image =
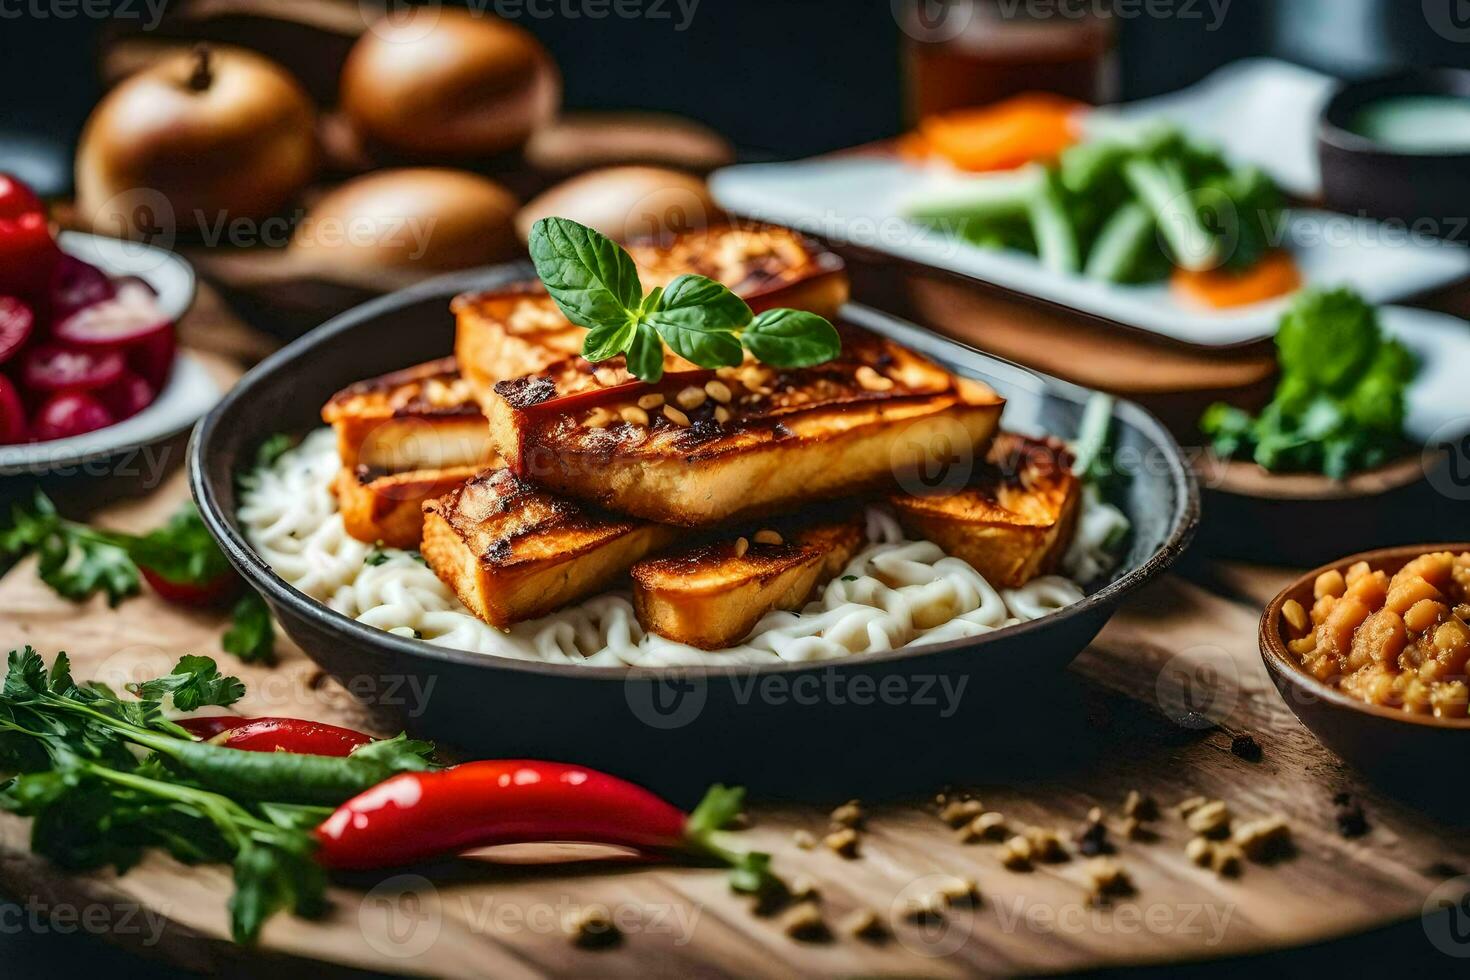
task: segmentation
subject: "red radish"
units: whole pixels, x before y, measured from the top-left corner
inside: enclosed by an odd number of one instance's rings
[[[112,299],[116,294],[115,285],[103,271],[73,256],[63,254],[52,274],[50,292],[52,314],[58,320],[65,318],[79,310]]]
[[[35,391],[88,390],[106,387],[119,380],[127,368],[122,353],[112,350],[76,349],[47,344],[31,349],[24,358],[22,376],[25,385]]]
[[[100,429],[112,424],[114,420],[105,407],[88,393],[74,391],[57,393],[42,405],[35,417],[32,434],[39,442],[75,436]]]
[[[0,375],[0,444],[8,445],[25,442],[28,436],[24,407],[18,392],[13,383],[5,375]]]
[[[129,367],[151,385],[155,391],[161,391],[169,376],[176,355],[176,339],[173,329],[164,329],[128,347],[125,353]]]
[[[150,291],[134,283],[121,285],[114,297],[78,310],[57,320],[54,327],[54,334],[58,339],[80,346],[112,346],[138,343],[159,332],[167,332],[172,326]]]
[[[14,297],[0,296],[0,364],[10,360],[26,342],[32,334],[35,322],[34,313],[30,307]]]
[[[156,397],[156,391],[148,381],[129,370],[124,370],[121,376],[111,384],[96,393],[98,398],[116,419],[120,421],[137,414],[153,402]]]

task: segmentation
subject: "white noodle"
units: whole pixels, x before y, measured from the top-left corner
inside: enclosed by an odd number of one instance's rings
[[[381,564],[365,564],[372,548],[346,534],[330,485],[339,465],[332,431],[324,428],[245,480],[239,517],[253,546],[279,576],[302,592],[367,625],[446,647],[524,660],[605,666],[664,666],[818,661],[974,636],[1050,613],[1082,599],[1084,591],[1071,579],[1049,575],[1018,589],[998,592],[969,565],[928,542],[908,540],[892,514],[875,507],[867,511],[868,546],[799,613],[783,611],[768,613],[739,647],[706,652],[643,631],[627,593],[611,591],[503,632],[477,619],[430,569],[406,552],[389,551]],[[1067,569],[1077,555],[1089,577],[1102,571],[1101,546],[1117,525],[1094,495],[1086,502]]]

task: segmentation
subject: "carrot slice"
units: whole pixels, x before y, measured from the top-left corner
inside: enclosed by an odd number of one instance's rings
[[[1240,273],[1222,268],[1195,272],[1176,268],[1171,281],[1174,293],[1189,303],[1213,309],[1227,309],[1259,303],[1295,292],[1302,284],[1301,274],[1291,254],[1281,249],[1268,253],[1252,267]]]
[[[918,135],[929,149],[964,170],[987,171],[1013,169],[1032,162],[1052,162],[1078,139],[1075,117],[1087,108],[1084,104],[1048,93],[1026,93],[986,107],[961,110],[927,118],[921,122]]]

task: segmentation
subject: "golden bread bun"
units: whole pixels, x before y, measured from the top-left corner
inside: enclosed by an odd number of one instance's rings
[[[722,216],[702,179],[680,171],[645,166],[625,166],[590,171],[553,186],[527,203],[516,217],[516,231],[526,241],[533,223],[544,216],[566,217],[593,228],[618,241],[666,235],[704,227]]]

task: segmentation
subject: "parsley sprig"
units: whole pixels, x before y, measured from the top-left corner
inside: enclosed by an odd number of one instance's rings
[[[193,503],[187,504],[164,525],[142,536],[98,529],[61,517],[51,500],[39,488],[29,504],[14,503],[8,524],[0,524],[0,569],[32,553],[37,555],[39,577],[58,594],[73,601],[84,601],[101,592],[112,607],[140,591],[141,568],[170,584],[205,589],[232,581],[235,573],[209,533]],[[274,652],[274,635],[268,608],[257,594],[248,591],[234,606],[232,628],[224,635],[223,648],[246,662],[270,660]]]
[[[621,246],[594,230],[569,219],[554,217],[537,220],[529,238],[530,253],[540,279],[567,319],[588,330],[581,354],[594,363],[625,354],[629,372],[647,383],[659,382],[664,370],[664,345],[700,368],[738,367],[747,351],[766,364],[782,368],[803,368],[832,360],[840,354],[840,338],[831,323],[814,313],[790,309],[772,309],[755,316],[747,304],[723,284],[703,276],[686,274],[645,293],[632,258]]]
[[[124,873],[150,848],[162,848],[182,862],[233,864],[235,890],[230,900],[231,932],[238,943],[255,941],[264,922],[279,909],[312,919],[326,912],[326,874],[316,862],[313,829],[341,802],[396,773],[432,769],[430,745],[400,737],[374,742],[343,758],[241,751],[199,741],[165,717],[164,707],[180,710],[231,705],[245,692],[239,679],[221,676],[210,658],[185,656],[168,676],[129,685],[130,699],[98,683],[76,684],[66,654],[59,654],[49,669],[39,653],[12,650],[0,695],[0,771],[18,774],[0,786],[0,809],[32,818],[31,849],[63,869],[82,871],[111,866]]]

